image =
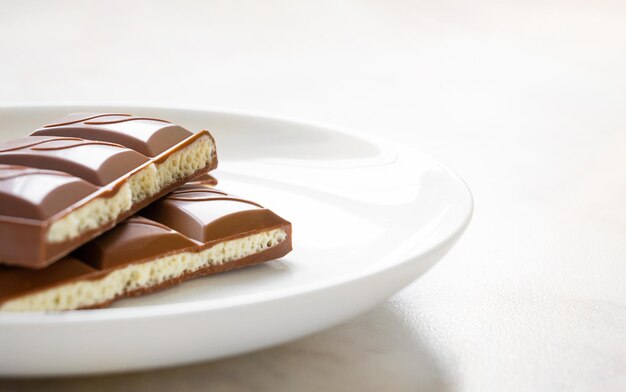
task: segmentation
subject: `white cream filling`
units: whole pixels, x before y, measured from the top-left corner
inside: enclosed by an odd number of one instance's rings
[[[90,307],[104,303],[132,291],[140,289],[146,289],[210,266],[215,266],[234,261],[263,251],[278,245],[286,239],[287,233],[281,229],[274,229],[238,239],[222,242],[200,252],[183,252],[137,264],[131,264],[116,270],[97,280],[85,280],[58,286],[11,300],[0,305],[0,311],[50,311],[69,310]]]
[[[133,204],[145,199],[157,193],[161,188],[157,182],[158,170],[155,164],[151,164],[133,175],[127,180],[130,185],[131,193],[131,201]]]
[[[125,183],[114,196],[96,198],[63,217],[52,224],[49,229],[47,235],[47,242],[52,243],[63,242],[77,237],[85,232],[96,228],[115,219],[121,214],[131,208],[132,204],[132,195],[130,183]]]
[[[161,164],[151,164],[131,176],[114,196],[96,198],[68,214],[51,225],[47,234],[47,243],[57,243],[67,241],[77,237],[84,233],[116,219],[120,215],[130,209],[132,205],[151,196],[172,183],[191,174],[200,169],[210,164],[215,147],[211,139],[207,135],[199,138],[189,145],[171,155]]]
[[[202,136],[188,146],[170,155],[166,161],[157,165],[157,184],[160,189],[174,182],[190,175],[207,165],[211,161],[215,148],[211,138],[207,136]]]

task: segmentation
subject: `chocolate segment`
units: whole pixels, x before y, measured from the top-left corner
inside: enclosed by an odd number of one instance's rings
[[[120,114],[104,114],[74,115],[43,128],[60,130],[70,126],[80,126],[82,138],[71,136],[31,136],[0,143],[0,264],[37,268],[43,268],[130,216],[153,201],[165,195],[190,180],[215,168],[217,164],[214,140],[206,130],[193,134],[164,120]],[[140,149],[149,149],[148,153],[162,152],[150,157],[130,148],[134,141],[143,140]],[[116,144],[116,139],[127,145]],[[131,123],[132,129],[124,129]]]
[[[211,189],[200,185],[185,185],[174,191],[166,198],[155,203],[142,211],[142,215],[168,226],[197,241],[208,242],[223,237],[227,237],[242,232],[254,231],[264,227],[280,224],[282,220],[274,214],[270,213],[257,203],[234,196],[215,189]]]
[[[68,283],[80,278],[86,278],[100,274],[95,269],[82,262],[75,258],[68,256],[56,263],[42,270],[34,270],[15,267],[0,266],[0,303],[4,300],[42,290],[59,285]]]
[[[13,140],[5,143],[0,143],[0,163],[29,166],[35,168],[56,170],[68,173],[100,186],[107,184],[147,162],[148,158],[134,151],[112,143],[74,138],[67,138],[35,136]]]
[[[29,168],[21,166],[0,165],[0,215],[11,215],[17,217],[42,220],[50,217],[96,191],[97,187],[81,179],[65,173],[56,171]]]
[[[149,157],[154,157],[176,144],[193,135],[188,130],[164,120],[154,118],[133,116],[129,114],[117,113],[72,113],[39,129],[31,134],[36,135],[73,137],[117,143]]]
[[[75,254],[88,264],[101,270],[106,269],[136,261],[165,255],[171,252],[197,246],[193,241],[179,233],[161,224],[144,218],[136,216],[132,217],[121,223],[114,229],[93,240],[77,250]]]
[[[291,251],[291,224],[271,211],[218,190],[220,196],[233,198],[227,200],[214,197],[195,197],[193,202],[204,206],[203,212],[210,211],[211,219],[197,220],[190,224],[194,227],[202,220],[203,232],[210,228],[215,233],[206,241],[196,241],[162,223],[142,217],[132,217],[109,232],[93,240],[62,260],[41,270],[30,270],[11,267],[0,267],[0,310],[11,311],[46,310],[61,310],[100,307],[104,306],[119,298],[137,295],[162,289],[194,277],[208,275],[263,262],[284,256]],[[169,219],[184,229],[187,221],[176,218],[188,216],[189,212],[176,198],[181,196],[171,195],[152,207],[153,214],[159,215],[159,210],[167,210]],[[177,201],[169,206],[167,201]],[[248,208],[241,211],[234,207]],[[197,187],[186,187],[189,191]]]

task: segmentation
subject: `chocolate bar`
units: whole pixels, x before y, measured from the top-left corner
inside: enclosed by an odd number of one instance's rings
[[[36,131],[30,136],[0,143],[0,263],[31,268],[42,268],[52,263],[162,196],[195,177],[216,167],[217,161],[214,140],[207,130],[194,133],[164,120],[113,113],[76,113],[63,118]]]
[[[154,203],[140,212],[141,216],[132,217],[52,265],[40,270],[0,266],[0,311],[51,311],[103,307],[120,298],[138,295],[162,289],[195,277],[213,274],[263,262],[284,256],[291,251],[291,224],[274,213],[258,204],[203,185],[184,185],[166,197]]]

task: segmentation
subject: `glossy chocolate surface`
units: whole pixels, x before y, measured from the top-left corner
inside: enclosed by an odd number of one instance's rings
[[[69,282],[73,280],[90,276],[95,276],[99,272],[88,265],[73,257],[68,256],[57,262],[41,270],[35,270],[16,267],[0,266],[0,303],[5,300],[21,294],[40,290]]]
[[[269,214],[267,210],[258,204],[226,193],[219,190],[200,185],[186,185],[177,189],[165,198],[154,203],[142,211],[142,215],[166,225],[197,241],[206,242],[238,234],[242,232],[250,232],[274,225],[279,225],[283,220],[274,214]]]
[[[126,114],[81,114],[70,115],[43,127],[32,136],[20,138],[0,143],[0,264],[20,266],[31,268],[43,268],[136,212],[151,202],[161,197],[187,181],[215,168],[218,159],[213,155],[210,163],[184,178],[177,178],[171,183],[162,186],[157,193],[134,202],[130,208],[101,223],[95,228],[89,228],[66,240],[47,242],[48,230],[55,222],[95,199],[104,199],[114,197],[132,174],[154,164],[158,166],[171,156],[203,137],[213,138],[206,130],[193,134],[183,128],[164,120],[133,116]],[[57,135],[44,135],[47,131]]]
[[[194,242],[181,234],[161,224],[142,217],[134,216],[120,223],[117,227],[84,245],[76,251],[75,255],[97,269],[105,269],[135,261],[167,254],[179,250],[197,246]]]
[[[40,270],[31,270],[20,268],[0,266],[0,303],[18,296],[76,280],[92,279],[134,262],[147,262],[166,255],[184,251],[196,252],[216,243],[280,227],[289,233],[282,246],[246,257],[246,264],[266,261],[284,256],[291,250],[291,224],[273,212],[254,203],[219,191],[205,192],[206,187],[198,185],[185,185],[183,192],[173,193],[151,206],[150,212],[143,214],[154,219],[148,219],[142,216],[133,216],[110,231],[94,239],[60,261]],[[191,238],[184,234],[200,232],[205,239]],[[202,214],[190,219],[191,211]]]
[[[163,152],[167,149],[192,135],[188,130],[162,119],[135,116],[123,113],[73,113],[48,124],[32,133],[32,135],[73,137],[117,143],[149,157],[153,157]]]
[[[46,219],[58,212],[70,206],[98,189],[97,187],[81,179],[59,171],[37,169],[20,166],[0,165],[0,215],[6,215],[32,219]]]
[[[0,143],[0,164],[6,164],[21,165],[36,168],[61,171],[83,179],[97,185],[102,186],[107,184],[147,162],[148,158],[135,151],[113,143],[75,138],[42,136],[31,136]]]

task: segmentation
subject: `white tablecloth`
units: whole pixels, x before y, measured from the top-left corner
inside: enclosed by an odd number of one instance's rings
[[[67,101],[153,103],[229,108],[320,121],[388,136],[428,152],[457,170],[469,183],[477,202],[473,222],[454,250],[422,279],[360,318],[293,343],[249,355],[194,366],[136,374],[50,381],[0,381],[0,390],[92,390],[184,391],[214,387],[276,391],[360,390],[489,391],[625,391],[626,381],[626,5],[620,2],[516,1],[180,1],[20,1],[0,3],[0,104]]]

